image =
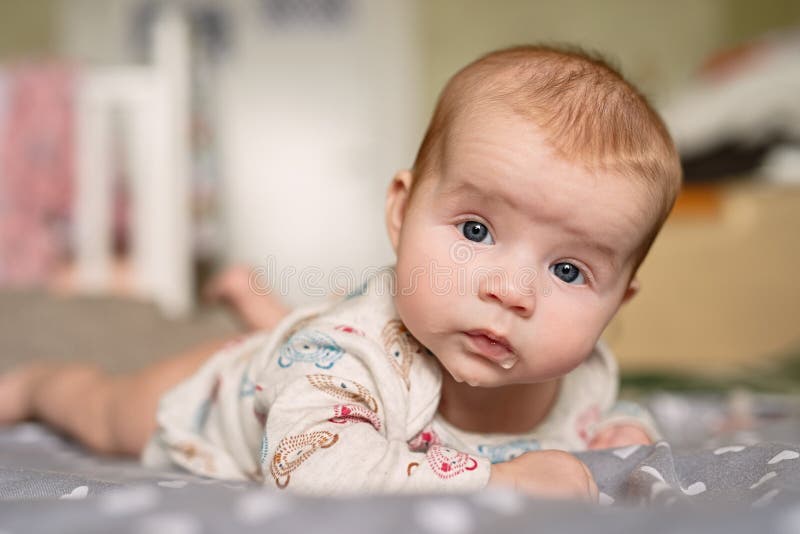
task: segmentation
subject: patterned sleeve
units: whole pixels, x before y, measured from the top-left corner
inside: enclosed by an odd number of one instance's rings
[[[365,338],[349,345],[321,330],[299,330],[280,347],[278,357],[263,371],[256,385],[267,411],[261,463],[265,483],[307,494],[342,495],[370,492],[412,493],[429,492],[451,493],[478,490],[488,483],[490,468],[488,459],[436,445],[423,452],[413,452],[406,441],[407,406],[402,396],[405,386],[380,365],[368,366],[358,352],[381,349]]]

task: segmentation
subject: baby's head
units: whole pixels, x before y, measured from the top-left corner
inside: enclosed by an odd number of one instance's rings
[[[565,374],[584,360],[621,304],[636,292],[635,273],[666,218],[680,186],[680,166],[676,150],[662,121],[638,92],[605,62],[579,52],[540,47],[520,47],[491,53],[457,72],[444,89],[412,170],[400,172],[391,183],[387,199],[387,226],[397,257],[397,291],[395,301],[399,315],[413,335],[429,348],[456,380],[486,387],[545,381]]]

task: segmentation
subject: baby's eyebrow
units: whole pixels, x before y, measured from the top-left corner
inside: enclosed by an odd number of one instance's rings
[[[447,192],[451,194],[475,194],[486,195],[486,191],[478,185],[471,182],[471,181],[462,179],[458,181],[455,185],[451,185],[448,189]]]
[[[617,254],[616,250],[612,247],[604,243],[591,238],[587,233],[579,229],[570,227],[565,227],[566,231],[576,237],[581,246],[595,250],[598,254],[612,271],[617,270],[617,261],[616,263]]]
[[[466,196],[477,197],[487,202],[498,203],[502,203],[510,207],[515,207],[516,204],[513,198],[508,198],[503,192],[496,190],[488,190],[484,187],[469,180],[461,180],[455,186],[451,186],[446,193],[456,196]]]

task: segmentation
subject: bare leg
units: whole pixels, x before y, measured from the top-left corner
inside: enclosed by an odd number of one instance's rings
[[[155,429],[155,414],[160,397],[173,386],[194,372],[228,340],[220,340],[205,344],[185,353],[147,367],[135,374],[123,375],[110,375],[95,365],[40,363],[27,365],[0,376],[0,424],[8,424],[31,418],[40,420],[76,439],[95,451],[104,453],[138,455]]]
[[[155,414],[159,400],[166,391],[195,372],[204,362],[229,340],[219,340],[202,345],[184,353],[147,367],[135,374],[111,375],[95,365],[77,364],[33,363],[0,375],[0,426],[28,419],[38,419],[64,432],[95,451],[112,454],[139,454],[156,428]],[[232,267],[219,277],[210,288],[211,296],[227,301],[252,329],[270,329],[290,311],[273,296],[256,294],[249,288],[249,270],[244,267]]]

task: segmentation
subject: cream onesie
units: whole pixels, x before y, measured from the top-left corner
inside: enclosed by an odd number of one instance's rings
[[[393,308],[394,270],[389,266],[373,273],[359,290],[339,301],[297,310],[281,321],[274,331],[254,334],[219,350],[199,371],[163,396],[157,414],[158,428],[142,455],[144,464],[157,467],[177,465],[197,474],[218,478],[255,480],[307,494],[340,495],[369,492],[463,492],[477,490],[488,484],[491,463],[508,460],[526,451],[553,448],[576,451],[582,450],[602,426],[632,420],[643,426],[654,440],[659,436],[647,412],[631,403],[617,403],[617,367],[609,351],[600,343],[589,358],[564,378],[555,405],[546,418],[529,433],[510,435],[468,433],[454,427],[437,414],[442,375],[436,360],[405,328]]]

